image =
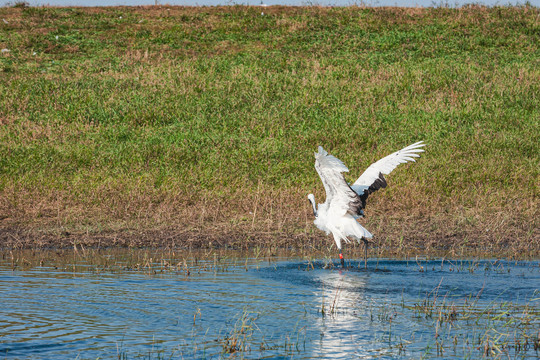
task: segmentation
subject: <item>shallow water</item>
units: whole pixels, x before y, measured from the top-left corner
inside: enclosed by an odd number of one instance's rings
[[[540,261],[517,262],[462,260],[445,261],[395,260],[371,260],[366,271],[362,262],[351,261],[348,268],[343,270],[326,261],[312,261],[292,258],[256,259],[227,257],[168,267],[147,262],[146,267],[138,267],[118,259],[117,268],[96,266],[84,263],[41,266],[15,267],[7,261],[0,264],[0,358],[56,359],[137,358],[299,358],[421,358],[478,358],[487,353],[495,357],[539,358],[538,340],[540,325]]]

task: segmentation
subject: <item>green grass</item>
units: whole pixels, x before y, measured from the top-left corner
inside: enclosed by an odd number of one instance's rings
[[[0,208],[5,226],[45,224],[72,228],[130,226],[185,226],[209,229],[216,224],[276,231],[310,232],[306,194],[314,191],[322,203],[322,187],[313,167],[313,152],[319,144],[344,161],[351,169],[350,182],[374,160],[422,139],[429,145],[417,164],[401,167],[389,176],[390,187],[371,199],[369,224],[401,236],[413,237],[412,225],[399,224],[413,215],[413,223],[453,224],[447,232],[462,237],[464,228],[506,241],[514,236],[538,243],[538,208],[540,116],[540,11],[534,7],[482,7],[413,9],[391,8],[265,8],[236,6],[215,8],[150,7],[146,8],[1,8],[0,47],[11,50],[0,56]]]

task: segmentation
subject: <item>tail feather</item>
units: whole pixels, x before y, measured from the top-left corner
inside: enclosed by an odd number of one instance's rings
[[[365,229],[362,225],[358,224],[359,226],[359,230],[355,236],[359,241],[362,238],[370,239],[374,237],[373,236],[367,229]]]

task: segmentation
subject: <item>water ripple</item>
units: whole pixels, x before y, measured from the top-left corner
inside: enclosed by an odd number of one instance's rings
[[[196,271],[188,278],[179,273],[147,274],[133,271],[99,274],[87,272],[79,273],[43,268],[15,271],[0,266],[0,355],[5,358],[60,359],[130,356],[135,357],[158,353],[168,356],[188,358],[218,358],[244,347],[244,357],[277,359],[286,358],[408,358],[434,354],[439,342],[444,343],[446,357],[479,356],[477,346],[465,346],[466,342],[477,339],[479,332],[489,335],[491,331],[505,330],[506,323],[497,320],[498,314],[508,314],[515,323],[524,315],[533,328],[539,325],[538,286],[540,279],[539,262],[496,263],[487,261],[421,261],[371,260],[366,271],[362,261],[349,261],[347,270],[325,261],[287,260],[269,264],[252,259],[247,268],[232,261],[224,271]],[[535,358],[538,354],[531,350],[517,354],[524,358]],[[454,338],[460,338],[459,346],[450,346]],[[458,322],[468,316],[474,321]],[[489,312],[491,317],[477,315]],[[460,326],[447,326],[451,321]]]

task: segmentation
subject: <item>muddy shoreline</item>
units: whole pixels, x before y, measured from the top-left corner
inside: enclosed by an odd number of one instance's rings
[[[335,247],[330,237],[316,234],[296,234],[284,232],[228,231],[210,232],[180,229],[169,227],[161,229],[141,230],[125,229],[117,231],[105,231],[93,233],[49,232],[21,227],[0,227],[0,248],[5,250],[24,249],[44,250],[49,249],[71,249],[79,247],[99,249],[114,248],[154,248],[188,250],[207,249],[246,250],[258,249],[275,250],[294,250],[302,253],[319,252],[333,254]],[[540,258],[540,237],[537,230],[531,237],[531,241],[523,242],[516,238],[495,239],[479,232],[475,237],[471,234],[432,234],[419,231],[410,237],[397,239],[390,234],[376,237],[370,245],[370,253],[374,256],[408,257],[413,256],[470,257],[528,259]],[[346,244],[346,251],[350,254],[360,254],[363,250],[362,244]]]

